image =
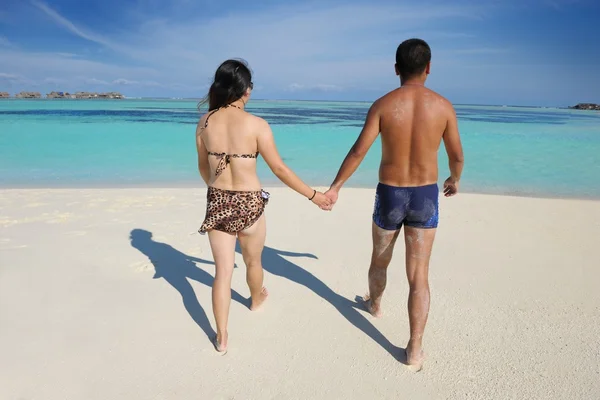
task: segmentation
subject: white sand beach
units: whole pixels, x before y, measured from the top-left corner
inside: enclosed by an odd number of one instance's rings
[[[327,214],[287,188],[273,188],[267,209],[268,237],[263,259],[270,296],[262,311],[249,312],[242,255],[236,255],[238,269],[234,272],[228,355],[218,356],[207,337],[214,331],[210,286],[215,272],[207,237],[195,233],[205,213],[205,189],[25,189],[0,191],[0,400],[273,399],[600,399],[600,201],[522,198],[467,194],[441,200],[440,224],[431,263],[431,311],[425,334],[427,358],[423,371],[414,374],[398,360],[408,339],[407,292],[402,241],[397,246],[383,302],[383,319],[374,319],[354,301],[366,293],[374,190],[345,188],[335,209]]]

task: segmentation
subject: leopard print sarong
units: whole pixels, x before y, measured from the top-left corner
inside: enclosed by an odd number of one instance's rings
[[[205,220],[199,230],[199,233],[203,234],[213,229],[230,233],[236,233],[244,230],[252,226],[262,215],[269,199],[269,193],[262,191],[230,191],[209,187],[207,193],[207,207]]]

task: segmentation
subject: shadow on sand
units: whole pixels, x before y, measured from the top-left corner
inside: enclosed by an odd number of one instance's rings
[[[186,255],[165,243],[154,241],[152,237],[152,233],[142,229],[133,229],[130,234],[131,245],[147,257],[154,266],[155,272],[153,279],[163,278],[175,289],[180,293],[185,308],[189,315],[205,333],[210,340],[216,335],[204,309],[200,304],[194,291],[188,279],[194,280],[211,288],[214,278],[209,273],[197,267],[195,263],[214,265],[213,262]],[[231,299],[249,308],[250,301],[242,296],[233,289]]]
[[[186,255],[165,243],[157,242],[152,239],[152,233],[141,229],[133,229],[130,234],[131,245],[149,258],[155,268],[154,279],[163,278],[181,294],[184,306],[191,317],[205,333],[210,340],[215,334],[204,309],[200,304],[188,279],[192,279],[205,285],[211,287],[214,280],[213,276],[196,266],[195,263],[214,265],[213,262]],[[333,306],[347,321],[372,339],[398,361],[405,362],[405,353],[402,348],[394,346],[359,310],[364,310],[364,305],[350,300],[336,293],[323,282],[312,274],[299,266],[289,261],[284,257],[304,257],[318,259],[315,255],[304,253],[295,253],[275,249],[265,246],[262,257],[263,266],[264,270],[272,274],[289,280],[303,286]],[[232,299],[248,308],[251,300],[244,298],[232,288]],[[238,243],[235,250],[241,254],[241,250]]]
[[[314,259],[318,259],[315,255],[304,253],[294,253],[275,249],[265,246],[262,257],[263,266],[264,270],[269,272],[274,275],[282,277],[305,287],[334,307],[346,320],[369,337],[378,344],[397,360],[406,364],[405,350],[393,345],[359,310],[365,310],[364,305],[348,299],[340,295],[334,291],[323,282],[312,274],[299,266],[289,261],[285,257],[305,257]],[[241,250],[238,244],[235,250],[241,254]]]

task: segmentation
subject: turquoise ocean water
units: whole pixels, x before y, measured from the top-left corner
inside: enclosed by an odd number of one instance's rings
[[[194,100],[162,100],[80,101],[74,100],[0,100],[0,187],[46,187],[203,186],[197,171],[194,132],[199,114]],[[600,199],[600,113],[559,109],[457,105],[457,110],[466,159],[462,190],[472,192]],[[329,185],[341,162],[360,131],[369,103],[268,101],[252,100],[247,110],[263,117],[271,124],[280,153],[291,168],[303,179],[313,185]],[[378,140],[348,185],[357,187],[373,187],[376,183],[380,145]],[[261,159],[258,171],[265,186],[279,184]],[[447,177],[447,160],[442,146],[440,181]]]

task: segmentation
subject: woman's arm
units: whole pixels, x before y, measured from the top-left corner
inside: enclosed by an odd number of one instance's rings
[[[197,129],[196,136],[196,143],[198,158],[198,168],[201,176],[203,180],[208,187],[210,178],[210,167],[208,159],[208,152],[204,144],[201,133]]]
[[[267,121],[261,120],[257,141],[258,141],[258,150],[271,170],[282,182],[295,191],[309,199],[320,207],[327,209],[330,207],[331,203],[323,194],[318,192],[315,195],[315,190],[308,186],[284,163],[280,156],[276,147],[272,131]]]

